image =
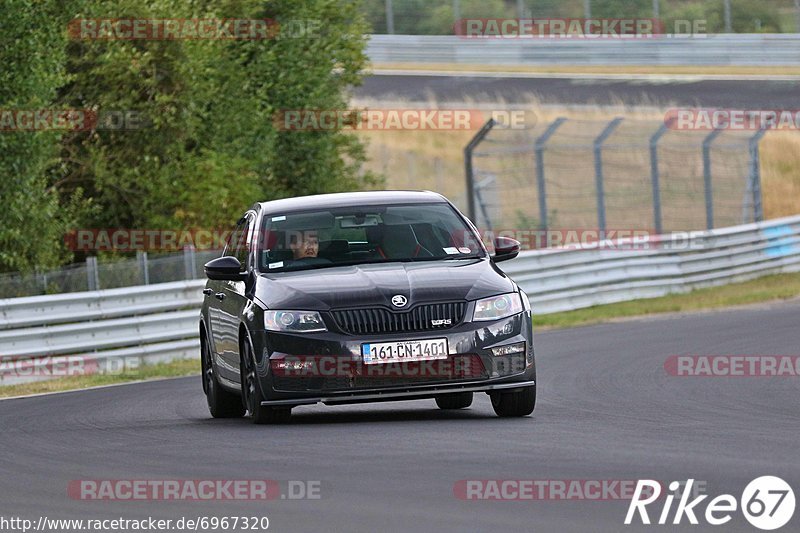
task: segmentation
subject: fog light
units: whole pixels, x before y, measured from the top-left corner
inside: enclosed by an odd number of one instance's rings
[[[526,342],[519,342],[517,343],[511,344],[494,348],[491,349],[493,356],[502,356],[509,355],[514,353],[518,353],[525,352]]]

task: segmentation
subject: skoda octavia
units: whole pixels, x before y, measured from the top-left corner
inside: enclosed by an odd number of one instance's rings
[[[319,403],[338,404],[433,398],[441,409],[462,409],[471,405],[474,392],[488,393],[494,412],[503,417],[527,416],[535,409],[536,375],[530,305],[526,295],[496,264],[519,255],[519,242],[500,236],[489,244],[490,254],[472,223],[441,195],[430,192],[379,191],[310,196],[257,203],[241,217],[221,256],[204,265],[208,280],[199,328],[204,390],[212,417],[242,417],[248,412],[255,423],[287,422],[294,407]]]

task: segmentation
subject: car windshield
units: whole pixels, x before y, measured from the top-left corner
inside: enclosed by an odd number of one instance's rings
[[[485,252],[477,236],[451,206],[445,203],[400,204],[336,208],[265,216],[261,230],[258,253],[260,271],[269,273],[368,263],[430,261],[478,258],[484,257]]]

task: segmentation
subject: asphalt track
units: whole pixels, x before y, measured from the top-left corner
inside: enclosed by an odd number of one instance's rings
[[[123,518],[267,515],[271,531],[433,531],[756,531],[738,512],[726,526],[623,526],[627,501],[466,501],[454,498],[454,482],[465,479],[612,479],[704,480],[711,496],[729,492],[738,498],[748,481],[763,475],[779,475],[798,491],[800,480],[798,397],[800,378],[693,378],[668,376],[662,365],[671,354],[798,354],[800,302],[726,311],[649,319],[537,333],[536,345],[540,379],[539,403],[533,417],[509,420],[494,417],[487,396],[478,396],[471,409],[458,412],[438,411],[432,400],[333,407],[317,406],[298,408],[292,424],[285,426],[254,426],[247,420],[212,420],[207,412],[198,377],[185,378],[40,397],[0,401],[0,516],[67,518]],[[321,480],[320,500],[252,502],[79,501],[67,497],[68,481],[78,479],[212,479]],[[800,509],[781,531],[800,531]]]
[[[419,101],[460,102],[466,101],[485,102],[528,103],[534,98],[545,104],[600,105],[622,104],[667,107],[672,105],[745,109],[800,109],[800,80],[743,80],[644,78],[638,79],[539,77],[514,77],[512,73],[500,76],[376,75],[365,78],[363,85],[353,90],[353,94],[358,98]]]

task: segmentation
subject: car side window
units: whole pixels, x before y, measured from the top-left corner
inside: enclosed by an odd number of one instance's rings
[[[225,248],[222,255],[226,257],[229,256],[234,256],[236,251],[239,240],[246,221],[247,220],[243,217],[237,224],[233,230],[228,237],[226,243]]]
[[[243,270],[247,270],[248,265],[249,253],[252,236],[252,230],[254,218],[251,214],[246,215],[239,231],[235,253],[235,257],[239,260],[242,265]]]

